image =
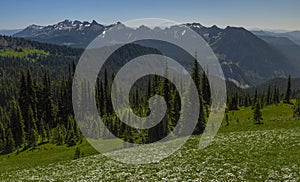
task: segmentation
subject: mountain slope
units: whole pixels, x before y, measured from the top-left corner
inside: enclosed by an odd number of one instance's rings
[[[287,64],[289,60],[283,55],[274,49],[269,45],[248,31],[242,28],[227,27],[222,33],[222,38],[218,41],[213,43],[212,46],[213,50],[218,54],[225,55],[225,58],[234,62],[244,71],[245,75],[249,77],[250,82],[252,77],[254,83],[259,80],[263,80],[268,79],[273,77],[284,76],[290,72],[296,73],[296,70],[289,64]]]
[[[269,79],[277,77],[285,77],[290,74],[296,77],[299,76],[298,71],[300,67],[300,61],[292,60],[282,53],[244,28],[230,27],[223,29],[221,29],[215,26],[209,27],[205,27],[197,23],[186,24],[202,36],[210,45],[214,51],[216,53],[223,68],[224,73],[227,78],[240,83],[238,84],[246,86],[249,85],[255,85],[263,82]]]
[[[277,47],[267,41],[266,42],[244,28],[228,27],[222,29],[216,26],[206,27],[198,23],[189,23],[185,25],[191,28],[203,37],[209,44],[217,56],[222,67],[226,78],[234,82],[239,86],[244,88],[262,83],[267,80],[278,77],[286,77],[289,75],[296,77],[300,76],[299,70],[300,68],[300,62],[294,57],[298,57],[298,54],[293,54],[289,51],[281,51],[282,47]],[[74,47],[86,47],[93,39],[104,31],[108,31],[108,29],[116,24],[105,26],[93,21],[92,23],[66,20],[53,25],[45,26],[32,25],[13,36],[22,37],[27,39],[62,45],[68,45]],[[176,31],[176,26],[169,29],[151,29],[145,26],[141,26],[136,30],[128,29],[128,35],[132,36],[143,33],[145,31],[161,31],[173,33],[169,31]],[[162,45],[155,45],[152,43],[144,46],[155,48],[162,48]],[[182,55],[177,55],[182,61]],[[121,28],[127,28],[124,24]],[[173,54],[177,54],[175,50]]]
[[[294,65],[297,66],[297,65],[300,60],[300,46],[295,43],[288,38],[284,37],[277,37],[263,36],[259,36],[260,38],[272,46],[287,57],[288,58],[294,61]]]

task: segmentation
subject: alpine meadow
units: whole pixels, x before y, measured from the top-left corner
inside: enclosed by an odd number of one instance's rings
[[[294,8],[300,3],[292,1],[284,5],[275,1],[268,6],[255,1],[246,3],[231,1],[232,6],[240,10],[239,14],[227,4],[199,3],[190,1],[195,7],[188,6],[182,2],[160,2],[130,3],[103,2],[87,2],[90,11],[80,2],[61,2],[61,7],[54,6],[55,2],[40,2],[17,5],[13,2],[3,4],[9,9],[14,3],[19,11],[15,16],[2,15],[0,29],[0,181],[300,181],[300,39],[299,28],[293,23],[298,16]],[[124,21],[133,17],[145,17],[151,9],[158,16],[178,19],[179,23],[167,19],[149,18]],[[120,5],[124,8],[140,8],[144,11],[122,13]],[[95,20],[80,21],[85,18],[99,18],[116,23],[99,23]],[[48,7],[42,14],[37,6]],[[216,12],[207,13],[214,5]],[[81,9],[80,14],[74,15],[75,9]],[[133,75],[131,79],[125,75]]]

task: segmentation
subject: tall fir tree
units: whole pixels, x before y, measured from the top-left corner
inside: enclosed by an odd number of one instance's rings
[[[209,82],[208,78],[204,72],[203,71],[201,85],[203,97],[204,102],[206,105],[210,105],[211,103],[211,94]],[[206,73],[209,74],[207,69]]]
[[[50,128],[53,128],[57,126],[57,123],[55,122],[54,115],[54,109],[52,97],[51,82],[50,80],[49,73],[46,72],[44,75],[43,82],[43,107],[44,105],[43,112],[43,121],[44,121],[48,124]]]
[[[258,100],[258,92],[256,88],[254,96],[252,103],[252,109],[254,109],[256,104],[257,104]]]
[[[21,109],[23,118],[27,118],[28,116],[28,111],[30,103],[29,102],[28,90],[27,83],[27,82],[26,76],[23,70],[21,73],[20,85],[20,89],[19,96],[18,100],[20,108]],[[26,122],[25,125],[27,125]]]
[[[15,101],[13,101],[11,105],[11,107],[10,111],[11,111],[10,115],[10,119],[11,123],[10,125],[15,143],[15,147],[21,147],[22,143],[23,145],[25,141],[25,137],[24,122],[23,117],[18,103]]]
[[[28,130],[26,134],[26,137],[27,147],[35,147],[37,146],[38,138],[38,134],[37,130],[36,121],[34,117],[34,115],[31,107],[29,107],[28,116],[28,127],[27,125]]]
[[[228,110],[226,108],[225,113],[225,126],[229,126],[229,121]]]
[[[262,113],[260,109],[260,103],[258,102],[256,102],[254,111],[253,115],[253,119],[256,125],[257,124],[262,124],[262,118],[263,120],[262,116]]]
[[[33,114],[34,119],[36,119],[36,113],[37,109],[36,111],[37,100],[36,93],[34,85],[34,80],[33,82],[31,71],[29,70],[27,70],[27,93],[28,91],[27,95],[29,100],[28,106],[28,110],[30,106],[31,107]],[[29,121],[28,120],[28,111],[27,114],[27,118],[24,118],[25,122]],[[26,126],[27,127],[25,124],[25,131],[27,131],[27,130]]]
[[[4,150],[6,143],[6,132],[3,124],[0,122],[0,152]]]
[[[298,96],[296,100],[295,106],[294,107],[293,116],[296,117],[300,117],[300,97]]]
[[[284,101],[286,103],[290,103],[291,93],[291,79],[290,75],[289,75],[287,83],[287,86],[285,94]]]
[[[171,115],[170,111],[171,107],[170,105],[171,99],[170,95],[171,96],[170,86],[168,78],[168,66],[167,62],[165,62],[164,71],[164,79],[161,80],[160,92],[161,94],[164,98],[166,102],[167,109],[166,114],[162,121],[161,121],[159,125],[160,127],[159,129],[161,133],[160,134],[161,138],[165,137],[171,130],[171,120],[170,115]]]
[[[239,96],[237,92],[236,93],[232,95],[229,99],[228,108],[230,110],[238,110],[239,108]]]
[[[266,99],[266,104],[269,105],[270,105],[272,101],[271,100],[272,95],[271,90],[271,88],[269,84],[268,87]]]
[[[197,87],[198,91],[200,91],[200,71],[199,64],[197,60],[198,59],[197,57],[197,53],[195,53],[194,62],[192,69],[192,78],[196,87]]]
[[[4,153],[9,153],[13,151],[14,151],[15,147],[15,142],[13,136],[13,134],[11,128],[8,128],[6,136],[6,141],[4,149]]]
[[[280,102],[280,94],[279,87],[278,89],[275,85],[274,89],[273,102],[275,104],[281,103]]]
[[[192,78],[197,89],[199,97],[199,114],[197,123],[194,131],[193,134],[198,134],[203,132],[205,128],[206,123],[205,119],[204,104],[202,91],[201,87],[200,76],[200,70],[197,58],[197,53],[195,53],[194,64],[192,70]],[[192,102],[193,102],[193,100],[189,100]]]
[[[199,111],[198,121],[197,123],[194,131],[193,134],[198,134],[203,133],[206,125],[205,115],[204,108],[204,104],[202,95],[200,92],[199,97],[199,108],[200,106]]]

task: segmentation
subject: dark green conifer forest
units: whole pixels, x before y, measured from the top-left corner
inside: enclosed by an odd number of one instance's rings
[[[83,141],[82,129],[91,138],[111,139],[112,134],[130,143],[150,143],[160,140],[173,131],[179,117],[182,104],[191,104],[192,100],[182,103],[177,89],[170,81],[163,77],[155,75],[149,75],[138,80],[130,91],[130,99],[131,109],[138,115],[146,117],[149,113],[149,98],[157,94],[163,96],[167,105],[167,111],[161,122],[152,128],[142,130],[132,128],[121,121],[125,118],[131,120],[127,110],[123,111],[123,118],[118,118],[114,112],[111,100],[111,87],[114,77],[118,70],[126,61],[121,57],[132,58],[145,54],[159,53],[158,50],[137,45],[129,45],[118,50],[99,73],[94,91],[90,90],[89,83],[85,81],[79,85],[84,102],[80,103],[82,107],[82,113],[89,113],[91,104],[96,104],[99,114],[110,132],[105,129],[98,130],[99,123],[83,114],[80,119],[84,120],[86,127],[79,128],[75,119],[72,104],[72,83],[77,62],[83,50],[61,46],[57,46],[29,41],[23,39],[1,36],[0,39],[7,42],[6,46],[0,47],[1,50],[20,51],[25,48],[35,50],[42,50],[48,54],[27,53],[23,57],[15,56],[0,56],[0,153],[8,153],[18,150],[22,151],[30,148],[34,148],[43,143],[52,143],[58,145],[73,146]],[[237,110],[241,107],[253,107],[253,119],[255,123],[261,124],[262,115],[260,109],[272,104],[277,104],[282,100],[287,103],[298,95],[296,91],[291,91],[291,81],[289,77],[286,92],[283,96],[276,85],[268,85],[267,92],[259,92],[249,93],[239,90],[232,92],[228,89],[228,110]],[[192,67],[189,68],[190,74],[199,93],[200,109],[198,120],[193,134],[197,135],[203,133],[206,125],[206,121],[210,112],[211,92],[207,76],[198,64],[196,55]],[[294,116],[299,118],[299,98],[296,103]],[[176,135],[184,135],[184,127],[173,133]],[[180,79],[172,78],[179,85],[188,83],[181,83]],[[168,74],[168,65],[165,63],[164,74]],[[120,87],[118,92],[123,91]],[[77,150],[76,157],[79,155]]]

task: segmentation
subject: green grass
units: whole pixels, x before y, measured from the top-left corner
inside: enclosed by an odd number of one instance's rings
[[[49,144],[44,144],[37,147],[37,149],[24,151],[17,154],[17,152],[12,153],[4,155],[0,155],[0,173],[9,171],[13,171],[38,166],[42,166],[47,165],[52,163],[56,163],[60,161],[71,160],[73,159],[75,152],[75,146],[71,147],[62,146],[58,146],[47,143]],[[81,144],[77,146],[80,148],[81,153],[82,153],[86,156],[98,153],[85,141]]]
[[[17,153],[19,152],[16,151],[10,154],[0,155],[0,173],[9,171],[13,171],[33,167],[40,166],[44,166],[50,164],[59,162],[64,161],[72,160],[74,157],[76,147],[80,147],[81,157],[88,156],[99,153],[85,140],[81,144],[72,147],[68,147],[65,145],[58,146],[49,143],[38,146],[37,148],[33,150],[31,149]],[[117,141],[113,140],[105,140],[102,142],[106,144],[106,148],[101,151],[107,152],[117,149],[115,148],[120,148],[123,144]]]
[[[47,144],[39,146],[37,150],[10,154],[0,156],[0,181],[5,180],[9,181],[16,180],[25,181],[30,180],[71,181],[82,180],[93,181],[106,180],[121,181],[125,180],[134,181],[143,181],[147,180],[156,181],[182,181],[190,179],[200,179],[206,181],[216,180],[227,181],[300,181],[300,158],[299,154],[300,148],[300,120],[292,119],[293,106],[288,104],[282,104],[267,106],[262,109],[263,117],[263,124],[257,125],[252,121],[253,110],[249,107],[234,111],[229,111],[229,125],[227,126],[223,123],[217,135],[212,143],[208,147],[203,150],[197,149],[199,140],[199,136],[192,136],[190,140],[178,151],[174,154],[160,162],[147,165],[128,165],[111,160],[101,154],[97,155],[91,155],[98,153],[85,141],[79,146],[81,151],[87,156],[76,160],[72,160],[75,152],[75,147],[57,146]],[[119,147],[121,143],[110,141],[106,141],[111,144],[106,150],[110,151]],[[134,148],[130,148],[128,152],[136,152]]]
[[[253,111],[251,107],[242,107],[238,109],[240,110],[235,111],[231,111],[228,113],[229,121],[229,126],[226,126],[225,119],[224,119],[221,127],[219,132],[226,132],[245,131],[268,130],[277,129],[281,129],[285,128],[287,129],[292,128],[295,126],[300,125],[300,121],[294,118],[293,117],[293,105],[280,103],[281,104],[266,106],[261,109],[263,117],[262,124],[254,124],[253,117]]]
[[[50,53],[43,50],[36,49],[30,48],[19,48],[17,49],[0,49],[0,56],[7,57],[11,57],[20,58],[33,62],[37,61],[35,60],[41,57],[45,57],[49,56]]]
[[[192,136],[190,140],[179,150],[169,157],[159,162],[145,165],[129,165],[111,160],[101,155],[95,155],[78,159],[79,160],[65,161],[51,164],[47,166],[37,167],[4,173],[0,174],[0,179],[8,181],[16,180],[21,181],[35,180],[40,181],[101,181],[99,180],[109,181],[183,181],[199,179],[205,181],[219,180],[222,181],[300,181],[300,171],[299,173],[300,159],[299,153],[300,127],[292,129],[286,129],[251,131],[229,132],[218,134],[210,146],[202,150],[197,149],[199,140],[199,136]],[[139,152],[132,148],[127,152]]]

